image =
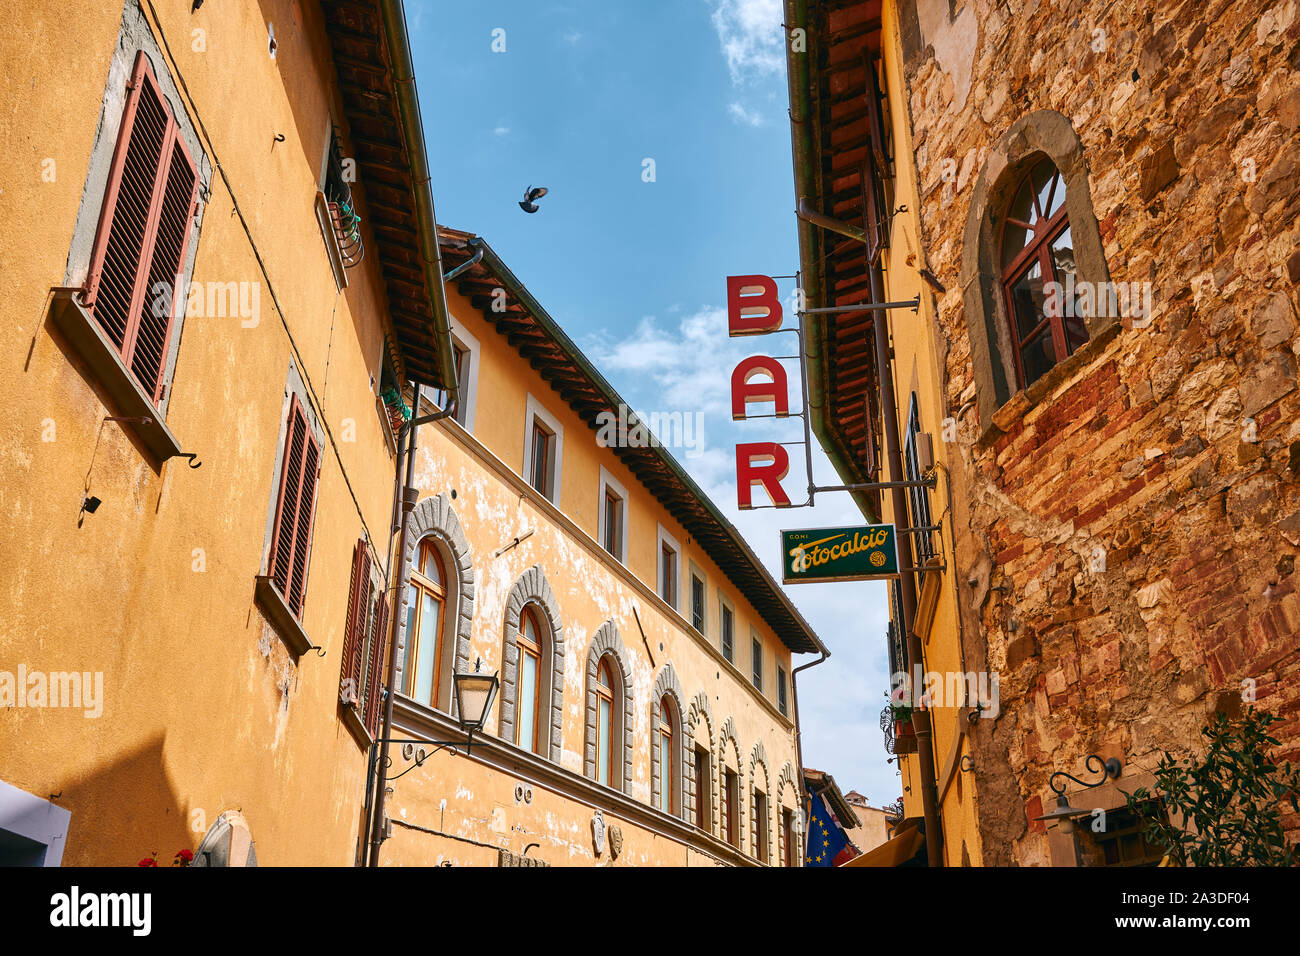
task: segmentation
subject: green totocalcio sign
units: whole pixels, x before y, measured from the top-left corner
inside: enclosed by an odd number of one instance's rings
[[[783,584],[832,581],[857,581],[898,577],[899,572],[896,533],[894,524],[856,526],[782,531],[782,580]]]

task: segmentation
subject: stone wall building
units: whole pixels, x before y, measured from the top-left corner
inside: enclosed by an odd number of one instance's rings
[[[1300,177],[1300,10],[1294,2],[1104,3],[1081,0],[785,0],[803,286],[813,307],[918,299],[917,309],[811,315],[806,354],[814,428],[844,480],[854,483],[922,477],[907,441],[929,433],[942,480],[929,494],[858,496],[865,516],[936,529],[933,549],[915,548],[936,566],[891,591],[890,670],[916,665],[946,676],[999,678],[993,707],[948,699],[928,702],[896,735],[907,819],[925,817],[930,865],[1128,863],[1150,860],[1151,849],[1132,839],[1123,794],[1147,783],[1161,754],[1192,755],[1212,714],[1253,702],[1283,719],[1273,727],[1283,759],[1300,754],[1300,606],[1294,560],[1300,545],[1300,394],[1297,390]],[[1088,792],[1086,806],[1111,810],[1109,832],[1072,841],[1035,819],[1052,806],[1051,773],[1083,775],[1089,754],[1122,761],[1121,777]]]
[[[967,662],[1001,675],[1001,715],[977,724],[975,765],[985,863],[1068,863],[1068,848],[1040,822],[1053,770],[1082,773],[1086,754],[1119,757],[1125,769],[1089,806],[1117,807],[1164,753],[1188,755],[1214,710],[1237,711],[1244,698],[1283,718],[1274,728],[1284,758],[1300,752],[1300,606],[1294,562],[1300,541],[1300,400],[1296,373],[1300,229],[1300,12],[1294,2],[1020,2],[926,0],[903,8],[902,38],[920,201],[923,261],[947,291],[937,297],[943,399],[956,431],[946,450],[953,466],[957,559]],[[1108,282],[1120,288],[1109,309],[1091,309],[1069,289],[1103,302]],[[1047,268],[1064,286],[1053,318]]]

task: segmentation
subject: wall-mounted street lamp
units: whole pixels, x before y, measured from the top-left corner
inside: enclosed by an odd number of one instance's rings
[[[1091,810],[1072,807],[1065,795],[1065,780],[1072,781],[1084,788],[1094,788],[1102,785],[1111,779],[1118,779],[1122,770],[1120,759],[1112,757],[1103,761],[1101,757],[1091,753],[1085,760],[1085,767],[1088,773],[1101,773],[1101,778],[1093,782],[1086,782],[1063,771],[1054,772],[1049,779],[1049,786],[1057,795],[1056,808],[1034,820],[1049,823],[1055,822],[1059,823],[1061,831],[1066,834],[1073,834],[1075,826],[1074,822],[1076,818],[1089,815]],[[1059,783],[1057,778],[1064,778]]]
[[[479,672],[478,666],[480,662],[476,660],[476,670],[470,673],[457,673],[453,675],[454,686],[458,707],[458,717],[461,727],[467,734],[466,749],[468,753],[472,743],[472,736],[477,731],[481,731],[486,721],[499,687],[499,680],[496,672],[490,675]]]
[[[389,744],[402,744],[411,745],[411,752],[414,756],[414,765],[391,779],[396,779],[422,765],[429,756],[447,747],[454,754],[462,744],[467,754],[472,753],[472,740],[475,733],[483,729],[499,688],[499,679],[497,673],[482,673],[480,659],[475,661],[475,671],[453,674],[453,685],[457,703],[457,715],[461,730],[467,735],[465,741],[441,741],[422,739],[395,739],[377,740],[374,745],[377,758],[384,757],[383,746]],[[432,745],[435,749],[426,752],[422,745]]]

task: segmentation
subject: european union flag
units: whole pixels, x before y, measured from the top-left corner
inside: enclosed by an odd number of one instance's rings
[[[843,831],[833,817],[819,794],[810,793],[811,813],[805,849],[805,866],[810,867],[832,867],[838,855],[848,844],[848,840]]]

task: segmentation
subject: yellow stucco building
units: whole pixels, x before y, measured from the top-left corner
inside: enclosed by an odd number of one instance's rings
[[[597,440],[622,401],[482,241],[436,225],[402,6],[393,0],[232,5],[129,1],[104,7],[51,3],[16,8],[1,38],[0,133],[7,145],[0,196],[0,299],[14,335],[0,382],[0,505],[8,521],[0,558],[0,857],[5,863],[125,865],[191,848],[205,864],[350,865],[367,860],[379,739],[391,704],[390,744],[378,863],[776,863],[799,858],[799,771],[790,654],[823,648],[736,532],[663,448]],[[452,676],[480,666],[502,682],[485,728],[454,754],[423,741],[463,739]],[[412,493],[404,494],[403,416],[433,416],[417,428]],[[411,411],[412,382],[427,398]]]
[[[938,370],[948,347],[936,321],[935,287],[923,278],[927,269],[918,229],[918,183],[903,74],[898,7],[893,0],[786,0],[787,52],[803,290],[809,309],[843,307],[872,302],[915,303],[902,308],[808,314],[805,352],[811,420],[815,434],[847,485],[929,481],[928,486],[864,489],[853,495],[866,518],[899,526],[900,564],[916,569],[889,583],[891,632],[881,636],[888,645],[891,673],[909,675],[904,695],[916,712],[885,719],[899,762],[905,818],[924,819],[942,838],[926,840],[930,865],[981,865],[970,735],[980,714],[995,706],[996,684],[964,657],[954,575],[952,506],[961,496],[961,469],[948,461],[952,427]]]
[[[633,414],[481,237],[444,229],[443,260],[458,273],[448,295],[462,382],[456,413],[419,429],[409,561],[417,570],[401,614],[393,738],[412,743],[458,739],[450,671],[478,666],[501,675],[500,694],[470,752],[434,752],[421,764],[393,744],[391,774],[401,774],[385,804],[393,838],[380,851],[384,864],[517,862],[681,865],[754,862],[781,865],[801,859],[800,787],[790,680],[792,652],[820,650],[820,644],[747,546],[664,448],[638,438]],[[439,635],[426,629],[430,619],[454,622]]]

